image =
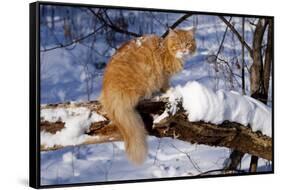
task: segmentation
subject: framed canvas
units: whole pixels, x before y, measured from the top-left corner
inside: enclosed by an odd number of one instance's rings
[[[62,3],[46,2],[30,3],[30,186],[36,188],[89,185],[215,177],[274,173],[274,125],[273,121],[274,105],[274,31],[274,17],[270,16],[178,10],[170,10]]]

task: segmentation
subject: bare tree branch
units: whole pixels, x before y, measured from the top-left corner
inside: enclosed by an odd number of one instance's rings
[[[203,172],[197,175],[198,176],[213,175],[214,175],[214,173],[224,174],[224,175],[236,173],[247,173],[243,170],[231,169],[215,169],[213,170],[208,170],[210,171]]]
[[[223,46],[226,35],[229,27],[228,24],[225,29],[225,31],[223,35],[223,37],[221,41],[220,45],[217,52],[216,57],[217,58],[220,53]],[[230,23],[230,22],[232,18],[231,16],[228,22]]]
[[[44,49],[40,50],[41,52],[45,52],[60,48],[64,48],[72,45],[79,42],[84,40],[90,37],[95,34],[105,26],[104,24],[102,25],[94,31],[80,38],[73,40],[73,41],[66,44],[60,44],[60,45],[49,48]]]
[[[185,20],[189,17],[193,15],[190,13],[188,13],[186,14],[181,17],[168,28],[173,29],[175,28]],[[169,31],[169,30],[170,29],[166,30],[164,34],[163,33],[161,37],[164,38],[168,35]]]
[[[124,29],[117,26],[113,23],[106,13],[107,12],[103,13],[108,16],[107,17],[108,23],[106,20],[102,15],[98,14],[90,8],[87,9],[103,23],[107,26],[111,28],[112,29],[117,32],[122,33],[136,37],[139,37],[143,35],[139,34],[138,34],[134,32],[125,30]]]
[[[115,25],[114,24],[109,17],[105,11],[105,15],[108,21],[100,15],[98,14],[90,8],[87,9],[98,18],[103,24],[104,25],[102,25],[94,31],[80,38],[74,40],[68,43],[64,44],[59,44],[56,46],[49,48],[45,48],[40,50],[41,52],[45,52],[60,48],[64,48],[72,45],[79,42],[84,40],[95,34],[105,26],[107,26],[116,31],[117,32],[122,33],[136,37],[140,37],[142,35],[137,33],[125,30]],[[172,28],[172,29],[176,27],[187,18],[191,16],[193,14],[186,14],[177,20],[170,28]],[[161,36],[164,37],[168,34],[168,30]]]
[[[250,54],[252,57],[253,52],[251,47],[247,44],[247,42],[242,39],[242,37],[232,24],[223,17],[225,16],[218,16],[232,31],[237,37],[240,42],[243,43]]]

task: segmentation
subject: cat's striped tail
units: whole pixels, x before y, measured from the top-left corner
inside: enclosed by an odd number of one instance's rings
[[[122,101],[123,98],[118,98],[114,97],[112,101],[105,102],[101,100],[105,110],[111,120],[117,127],[121,133],[124,141],[126,153],[129,160],[135,164],[138,165],[142,164],[145,160],[147,156],[147,146],[146,137],[147,133],[145,129],[144,124],[142,119],[133,106],[129,104],[130,100]]]

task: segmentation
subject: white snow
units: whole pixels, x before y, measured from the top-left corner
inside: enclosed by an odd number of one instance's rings
[[[139,47],[142,45],[142,40],[145,38],[141,37],[138,37],[138,39],[137,37],[135,42],[138,48]]]
[[[54,134],[48,132],[42,131],[41,134],[41,144],[47,147],[52,147],[55,145],[63,145],[63,146],[80,144],[86,140],[92,138],[99,138],[97,137],[92,137],[84,133],[89,129],[90,124],[96,122],[105,120],[105,118],[93,111],[92,112],[87,108],[81,107],[79,108],[67,108],[45,109],[41,109],[41,120],[53,122],[60,121],[65,122],[64,128],[60,131],[59,131]]]
[[[63,149],[41,153],[41,181],[42,185],[73,183],[92,182],[107,181],[126,180],[145,179],[171,177],[190,176],[194,176],[210,170],[220,169],[224,167],[225,161],[229,156],[230,150],[222,147],[211,147],[203,145],[193,145],[189,143],[174,139],[168,138],[156,138],[149,135],[148,140],[149,151],[148,156],[144,164],[137,167],[131,164],[126,158],[124,150],[124,146],[122,142],[105,143],[75,147],[68,147]],[[270,162],[259,158],[258,167],[258,171],[264,171],[271,170]],[[248,154],[243,160],[241,169],[248,170],[250,158]]]
[[[175,57],[182,60],[187,60],[190,56],[189,52],[190,53],[187,49],[185,52],[181,51],[177,51]]]
[[[76,159],[76,158],[73,154],[72,152],[68,152],[64,154],[63,153],[62,158],[65,163],[69,163]]]
[[[158,123],[164,119],[168,117],[169,117],[169,115],[166,109],[161,115],[155,118],[154,117],[153,123]]]
[[[268,136],[271,137],[272,133],[271,108],[256,100],[248,96],[244,95],[240,95],[238,92],[221,90],[215,91],[195,81],[190,81],[192,82],[188,82],[183,86],[178,86],[168,91],[164,96],[168,96],[172,106],[172,108],[177,105],[177,101],[182,98],[183,107],[186,111],[188,115],[190,121],[200,121],[200,120],[216,124],[220,124],[224,121],[228,121],[235,122],[242,124],[246,126],[249,124],[253,131],[259,131]]]
[[[180,27],[180,29],[187,30],[187,31],[194,30],[195,30],[195,27],[193,26],[187,26],[185,27]]]
[[[66,94],[63,90],[59,90],[58,93],[58,97],[60,98],[61,102],[64,102]]]
[[[219,56],[229,62],[231,70],[235,75],[230,75],[228,66],[224,63],[218,64],[208,61],[209,56],[216,54],[226,27],[217,16],[197,15],[198,23],[195,34],[197,46],[197,52],[184,65],[184,70],[173,77],[170,85],[179,87],[171,89],[170,108],[161,115],[155,117],[154,122],[159,122],[170,114],[175,114],[178,108],[177,103],[184,98],[184,106],[192,111],[188,116],[198,120],[206,120],[219,123],[226,119],[240,120],[245,123],[249,123],[254,130],[259,130],[271,135],[272,123],[265,119],[267,114],[271,120],[271,111],[267,112],[269,108],[247,96],[241,96],[234,92],[228,92],[232,90],[241,91],[241,70],[236,67],[232,59],[236,58],[241,63],[241,47],[230,31],[226,36],[225,42]],[[80,146],[68,147],[55,151],[41,152],[41,184],[64,184],[90,182],[118,180],[143,179],[165,177],[193,176],[205,171],[215,169],[221,169],[229,156],[230,150],[226,148],[218,148],[200,145],[194,145],[174,139],[148,137],[149,153],[147,160],[141,167],[135,167],[126,159],[123,142],[119,142]],[[108,45],[104,34],[97,34],[95,44],[91,38],[80,43],[75,44],[69,48],[60,48],[46,52],[41,52],[40,60],[41,76],[41,103],[47,104],[65,101],[87,101],[87,82],[89,74],[93,74],[94,80],[89,86],[93,88],[90,92],[90,99],[94,100],[100,95],[103,69],[97,70],[93,67],[89,68],[91,72],[86,72],[84,65],[85,63],[89,66],[97,62],[106,62],[116,51]],[[83,134],[89,125],[89,121],[94,117],[98,120],[103,118],[93,112],[89,119],[90,111],[85,109],[79,110],[68,109],[64,110],[57,109],[52,111],[44,109],[41,113],[42,119],[52,121],[62,121],[67,123],[66,128],[54,135],[45,132],[41,132],[41,144],[46,143],[50,146],[63,143],[69,145],[78,143],[88,137]],[[171,13],[167,16],[161,13],[154,13],[155,19],[133,10],[124,12],[124,15],[132,14],[137,16],[134,24],[129,24],[128,30],[138,32],[140,28],[144,33],[162,35],[166,30],[166,25],[172,25],[182,14]],[[54,18],[62,20],[61,22],[55,22],[55,29],[54,34],[42,32],[41,41],[41,48],[55,47],[57,43],[53,36],[61,38],[63,30],[61,30],[63,25],[62,15]],[[74,17],[82,21],[79,30],[79,34],[87,34],[92,32],[93,26],[88,22],[89,14],[81,12]],[[248,44],[252,44],[253,30],[254,26],[245,23],[245,39]],[[259,158],[258,171],[272,171],[271,162]],[[242,161],[241,169],[248,171],[250,160],[250,155],[246,155]],[[245,75],[246,83],[246,95],[250,92],[249,74],[246,69]],[[236,29],[241,32],[241,18],[233,17]],[[247,68],[251,66],[252,60],[246,50],[245,57]],[[187,29],[193,22],[186,21],[177,27]],[[270,82],[269,105],[272,105],[272,87]],[[120,45],[131,38],[118,38]],[[186,85],[187,81],[197,81],[201,84]],[[135,44],[139,46],[146,40],[138,39]],[[153,23],[153,29],[143,23]],[[70,114],[75,115],[75,119],[70,120]],[[246,18],[255,23],[255,18]],[[94,53],[89,47],[93,44]],[[160,23],[156,20],[161,20],[164,24]],[[254,125],[250,123],[257,123],[260,125]],[[47,28],[43,24],[42,29]],[[265,127],[266,122],[270,123]],[[50,17],[45,20],[50,21]],[[242,113],[243,108],[246,112]],[[188,159],[187,154],[192,160]]]
[[[175,56],[177,57],[175,58],[182,59],[184,55],[183,52],[179,51],[177,51]]]

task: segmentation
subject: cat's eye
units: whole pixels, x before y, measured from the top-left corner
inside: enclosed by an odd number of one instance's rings
[[[190,47],[191,45],[191,43],[186,43],[186,47]]]

